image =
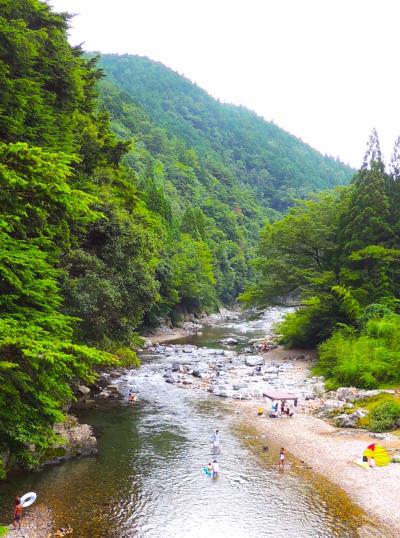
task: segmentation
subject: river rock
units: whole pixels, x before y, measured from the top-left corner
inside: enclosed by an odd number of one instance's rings
[[[88,387],[83,385],[79,385],[78,387],[78,391],[83,395],[85,396],[91,392],[91,389]]]
[[[364,399],[374,397],[386,391],[376,389],[378,390],[359,390],[356,398],[359,399]]]
[[[212,354],[217,356],[221,356],[225,355],[225,351],[221,349],[218,349],[214,350]]]
[[[245,358],[245,362],[246,366],[253,367],[261,365],[265,364],[264,363],[264,358],[260,356],[254,355],[250,356],[246,356]]]
[[[319,409],[322,413],[330,412],[330,411],[343,408],[343,401],[331,399],[326,399],[323,403]]]
[[[269,382],[276,381],[278,378],[278,374],[268,374],[270,375],[263,376],[263,378],[262,379],[267,382]]]
[[[53,431],[58,435],[58,442],[47,450],[44,459],[44,464],[54,464],[61,463],[71,458],[79,456],[87,456],[97,454],[97,440],[93,433],[92,427],[86,424],[80,424],[77,418],[72,416],[68,415],[64,422],[53,425]]]
[[[114,395],[119,394],[119,390],[118,385],[114,384],[111,384],[106,386],[106,390]]]
[[[250,339],[248,340],[248,344],[252,344],[263,343],[265,342],[265,338],[258,338],[254,339]]]
[[[147,338],[143,338],[143,342],[141,347],[144,349],[148,349],[152,347],[153,345],[151,339]]]
[[[358,421],[362,418],[367,415],[367,411],[362,409],[358,409],[357,411],[351,414],[342,414],[336,417],[335,421],[335,425],[341,427],[345,427],[354,428],[358,426]]]
[[[103,399],[107,399],[111,398],[111,394],[108,391],[104,390],[97,395],[97,398]]]
[[[325,392],[325,386],[323,382],[318,382],[314,384],[312,390],[313,388],[313,393],[317,396],[322,396]]]
[[[351,428],[355,428],[359,419],[359,417],[358,416],[354,417],[353,415],[341,414],[342,415],[338,415],[335,419],[335,425],[338,427]]]
[[[230,337],[223,339],[219,341],[221,344],[230,345],[235,345],[239,343],[237,339]]]
[[[358,397],[359,391],[357,388],[353,387],[340,387],[336,392],[336,399],[344,401],[348,401],[356,399]]]
[[[237,391],[243,389],[247,388],[248,385],[245,383],[237,383],[239,384],[234,384],[233,386],[233,390]]]

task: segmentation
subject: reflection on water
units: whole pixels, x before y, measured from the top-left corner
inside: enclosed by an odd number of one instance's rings
[[[256,438],[230,404],[209,395],[165,384],[162,375],[164,358],[160,357],[144,365],[133,377],[140,397],[140,403],[134,407],[121,405],[83,413],[82,420],[92,424],[100,434],[98,457],[79,460],[33,475],[24,475],[0,487],[1,518],[9,517],[9,504],[15,493],[33,490],[38,492],[40,501],[51,507],[59,525],[70,524],[74,529],[74,537],[213,538],[259,538],[358,537],[357,529],[365,523],[365,515],[328,482],[317,481],[311,472],[299,472],[293,468],[278,473],[276,465],[278,447],[270,446],[269,453],[263,453],[261,447],[265,440]],[[204,475],[201,469],[212,459],[210,436],[216,426],[221,430],[220,478],[214,480]]]

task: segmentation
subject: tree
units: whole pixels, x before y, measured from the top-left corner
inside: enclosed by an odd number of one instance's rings
[[[312,200],[301,201],[280,220],[266,225],[262,233],[259,251],[260,256],[255,260],[255,266],[259,273],[259,277],[254,285],[247,289],[241,298],[247,302],[255,302],[259,304],[278,303],[286,296],[293,293],[298,295],[303,291],[309,297],[317,290],[323,289],[328,290],[335,284],[339,268],[337,264],[338,256],[337,229],[340,216],[348,202],[347,192],[337,190],[319,195]]]
[[[203,308],[207,309],[215,305],[215,299],[214,280],[211,255],[206,243],[199,241],[194,241],[188,234],[182,234],[181,239],[177,246],[175,254],[171,257],[172,273],[172,282],[174,287],[177,291],[181,305],[184,309],[198,311]]]
[[[68,222],[75,217],[84,222],[91,222],[98,215],[88,207],[94,199],[69,185],[70,170],[66,156],[29,147],[26,143],[0,144],[0,181],[1,185],[0,210],[2,217],[0,223],[0,444],[17,450],[33,443],[38,449],[46,447],[52,436],[51,424],[63,417],[63,408],[72,398],[71,382],[80,379],[90,382],[95,378],[94,366],[119,363],[115,356],[73,343],[73,325],[76,320],[60,313],[62,301],[58,284],[59,271],[53,266],[57,260],[62,230],[68,231]]]
[[[341,234],[345,252],[348,253],[354,250],[360,249],[372,244],[390,245],[393,238],[393,232],[389,224],[390,207],[386,187],[386,177],[377,134],[375,129],[370,136],[362,167],[353,180],[353,188],[348,211],[344,214],[341,226]]]

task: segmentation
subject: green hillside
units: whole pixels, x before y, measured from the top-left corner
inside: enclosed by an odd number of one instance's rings
[[[165,128],[169,134],[178,137],[187,145],[196,150],[205,169],[225,185],[247,185],[254,192],[260,205],[280,211],[285,210],[294,200],[309,193],[348,183],[354,173],[351,168],[336,160],[321,154],[297,138],[245,108],[221,103],[213,98],[205,91],[160,63],[143,57],[126,55],[102,55],[100,65],[117,86],[133,99],[159,127]]]
[[[290,204],[294,196],[349,180],[351,170],[318,154],[283,131],[244,110],[219,104],[192,84],[162,66],[144,59],[105,57],[102,66],[114,74],[103,79],[95,58],[88,58],[80,48],[68,45],[68,15],[55,13],[47,3],[39,0],[1,0],[0,19],[0,451],[10,448],[18,465],[35,469],[52,440],[52,424],[63,419],[63,411],[74,397],[72,385],[94,382],[99,366],[136,362],[137,333],[150,324],[157,324],[164,318],[181,319],[183,314],[214,310],[219,304],[233,301],[253,279],[251,262],[263,222]]]

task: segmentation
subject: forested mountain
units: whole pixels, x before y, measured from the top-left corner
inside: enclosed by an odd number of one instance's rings
[[[296,293],[303,301],[303,308],[288,316],[281,325],[282,341],[290,346],[309,347],[320,343],[319,372],[328,377],[330,385],[334,388],[341,384],[372,388],[400,382],[400,203],[400,138],[396,143],[389,169],[385,169],[376,132],[372,132],[364,161],[350,186],[319,195],[312,200],[304,201],[294,207],[280,220],[264,228],[256,264],[258,272],[257,283],[250,287],[242,297],[247,302],[261,304],[274,304],[288,293]],[[396,413],[400,418],[400,405]]]
[[[348,183],[353,173],[351,168],[332,158],[324,156],[297,138],[270,122],[266,121],[246,108],[222,103],[212,98],[208,93],[162,64],[143,57],[127,55],[102,55],[100,65],[117,86],[133,99],[136,104],[140,105],[157,126],[164,128],[168,134],[176,136],[187,146],[195,149],[205,170],[229,188],[246,185],[251,188],[261,206],[281,211],[287,208],[296,198],[300,198],[309,193]]]
[[[73,397],[73,384],[94,381],[99,365],[136,361],[137,332],[145,324],[156,323],[163,317],[178,319],[183,313],[214,309],[222,302],[233,302],[251,276],[250,259],[264,220],[290,205],[294,195],[346,181],[352,171],[337,162],[324,158],[291,136],[242,109],[220,105],[196,87],[162,67],[147,60],[122,58],[123,62],[139,62],[142,79],[147,65],[156,91],[146,81],[138,95],[121,83],[115,70],[112,77],[103,79],[95,58],[85,56],[80,47],[71,47],[67,41],[68,15],[54,13],[47,3],[40,0],[0,0],[0,451],[11,448],[20,464],[34,468],[52,439],[52,425],[63,418],[63,411]],[[103,67],[109,62],[119,64],[120,58],[107,57]]]

